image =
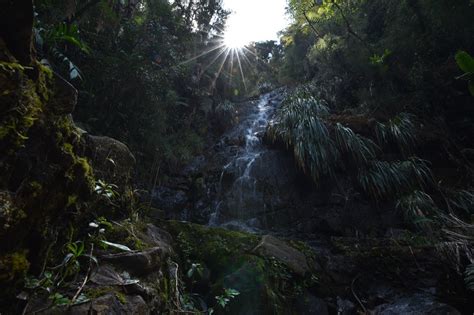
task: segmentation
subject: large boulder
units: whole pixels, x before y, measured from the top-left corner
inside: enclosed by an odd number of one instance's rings
[[[270,235],[265,235],[260,242],[254,249],[253,251],[265,257],[272,257],[280,261],[286,265],[290,270],[299,275],[303,276],[310,271],[306,257],[303,253],[290,246],[286,243]]]
[[[142,275],[159,269],[164,255],[163,249],[159,247],[149,248],[151,249],[142,250],[138,250],[129,252],[113,254],[108,254],[100,256],[101,259],[114,265],[118,265],[127,270],[131,273],[137,275]]]

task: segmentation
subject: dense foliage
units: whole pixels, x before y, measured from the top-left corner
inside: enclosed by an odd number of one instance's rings
[[[202,83],[197,63],[193,58],[213,46],[213,42],[221,32],[227,14],[221,7],[219,1],[175,1],[171,3],[159,0],[143,1],[37,1],[36,6],[37,15],[36,26],[36,44],[39,55],[65,76],[70,78],[80,92],[79,104],[74,115],[80,126],[90,132],[111,136],[121,140],[129,145],[139,161],[139,169],[145,176],[153,166],[153,173],[161,169],[171,171],[201,151],[205,143],[204,137],[209,127],[205,124],[206,113],[200,106],[202,98],[210,95],[210,87]]]
[[[406,218],[431,236],[443,240],[449,239],[450,255],[454,253],[464,269],[466,262],[472,263],[468,238],[474,233],[471,219],[474,209],[472,140],[474,136],[474,102],[472,96],[472,58],[469,52],[473,53],[474,5],[472,1],[457,1],[439,0],[425,1],[409,0],[403,1],[327,0],[319,1],[291,0],[289,4],[289,12],[295,21],[283,34],[284,53],[279,78],[284,82],[300,86],[289,90],[269,133],[275,141],[281,141],[291,148],[300,167],[319,184],[334,183],[333,188],[339,194],[345,194],[339,183],[348,175],[360,192],[369,197],[376,203],[388,200],[394,202]],[[468,281],[472,282],[472,269],[467,268]]]

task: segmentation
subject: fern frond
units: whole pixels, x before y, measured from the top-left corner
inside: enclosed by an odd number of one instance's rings
[[[379,148],[372,140],[366,138],[354,133],[350,128],[344,126],[339,123],[337,123],[334,129],[335,136],[335,140],[338,148],[343,154],[348,154],[356,165],[366,165],[369,161],[374,159]]]
[[[400,198],[397,203],[397,208],[404,210],[406,217],[410,219],[413,223],[418,224],[426,222],[432,222],[431,218],[435,215],[441,212],[433,200],[428,194],[420,190],[416,190],[411,193]]]
[[[360,170],[358,176],[358,180],[364,191],[376,199],[382,199],[391,196],[396,196],[417,188],[421,189],[428,184],[432,182],[432,174],[427,162],[418,158],[411,158],[405,161],[388,162],[386,161],[374,161],[370,163],[368,167]]]
[[[298,165],[305,171],[309,173],[317,183],[324,176],[331,176],[338,160],[338,153],[328,131],[326,123],[319,117],[329,115],[329,110],[325,105],[318,101],[305,90],[300,89],[288,95],[283,102],[281,107],[277,111],[276,116],[269,128],[268,133],[273,140],[280,139],[289,147],[293,147],[293,152]]]
[[[474,214],[474,190],[457,190],[455,191],[449,191],[446,197],[446,200],[450,207],[468,214]]]
[[[464,279],[466,286],[469,290],[474,291],[474,265],[472,262],[471,264],[467,266],[465,271],[464,274]]]
[[[381,145],[383,145],[391,143],[395,143],[399,148],[402,153],[406,154],[412,150],[416,143],[416,116],[408,113],[401,113],[384,124],[379,122],[376,124],[375,131],[378,143]]]

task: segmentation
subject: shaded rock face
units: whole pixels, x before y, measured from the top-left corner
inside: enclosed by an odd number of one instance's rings
[[[346,235],[373,234],[384,235],[388,229],[403,227],[402,214],[396,210],[393,204],[372,204],[357,193],[357,189],[346,175],[338,175],[337,184],[324,179],[317,186],[297,167],[291,152],[270,143],[265,134],[267,126],[271,120],[274,109],[278,107],[282,98],[280,90],[261,96],[260,100],[239,104],[239,123],[229,130],[206,156],[199,156],[187,167],[164,187],[158,187],[153,193],[153,206],[164,211],[168,218],[192,221],[202,224],[219,225],[230,229],[254,232],[261,230],[291,231],[307,234],[323,234]]]
[[[128,185],[130,181],[135,163],[135,158],[126,145],[112,138],[104,136],[95,136],[88,134],[84,135],[87,151],[87,155],[90,159],[95,171],[96,177],[110,183],[123,187]]]
[[[261,241],[253,251],[265,257],[273,257],[277,259],[283,263],[291,270],[298,275],[303,276],[310,271],[305,255],[294,248],[288,245],[284,242],[270,235],[265,235]]]
[[[2,293],[0,308],[3,312],[14,306],[10,301],[15,298],[15,290],[22,286],[25,274],[39,275],[45,261],[51,259],[51,252],[61,256],[63,248],[59,241],[78,236],[66,231],[70,227],[80,226],[91,217],[90,204],[97,201],[94,192],[95,181],[94,172],[86,153],[92,142],[96,149],[94,157],[112,157],[121,163],[110,174],[110,178],[129,177],[134,158],[124,145],[112,139],[95,138],[88,136],[91,141],[87,142],[82,131],[76,127],[71,115],[76,105],[78,92],[70,83],[36,60],[31,42],[33,19],[33,0],[2,1],[0,13],[0,92],[0,208],[0,289]],[[101,174],[100,164],[96,162],[98,174]]]
[[[120,266],[131,273],[137,275],[141,275],[146,274],[152,271],[160,266],[163,256],[163,249],[159,247],[155,247],[146,250],[140,251],[135,251],[115,254],[111,254],[103,255],[100,258],[106,262],[116,265]]]
[[[56,309],[39,312],[37,314],[51,315],[56,314],[81,315],[86,314],[109,315],[132,314],[146,315],[151,313],[146,303],[140,295],[132,296],[125,296],[121,300],[115,293],[110,293],[88,302],[73,306],[67,309]]]
[[[179,286],[179,281],[175,263],[170,263],[171,259],[175,259],[175,255],[172,251],[172,240],[169,233],[151,224],[136,227],[135,233],[144,248],[140,250],[135,250],[128,252],[118,252],[112,248],[97,250],[96,256],[99,264],[93,264],[87,282],[84,274],[80,274],[77,278],[63,288],[64,291],[76,292],[79,287],[83,285],[81,292],[82,301],[69,307],[54,305],[42,289],[30,297],[26,313],[45,314],[154,314],[170,313],[172,298],[178,293],[174,290]]]
[[[167,213],[176,215],[175,219],[178,219],[180,213],[186,206],[189,201],[188,195],[185,191],[177,189],[173,189],[166,187],[159,187],[153,191],[152,196],[152,206],[166,211]]]
[[[58,115],[65,115],[73,113],[77,103],[78,96],[78,92],[71,84],[58,74],[54,72],[54,86],[53,88],[55,97],[54,98],[49,105],[54,113]]]
[[[74,95],[76,90],[66,84],[58,85],[53,72],[35,60],[31,52],[29,36],[23,27],[30,25],[30,35],[33,9],[31,1],[7,1],[0,14],[2,18],[0,24],[7,23],[7,33],[18,38],[14,40],[5,35],[2,27],[0,42],[0,112],[3,113],[0,118],[0,190],[2,194],[0,201],[0,263],[0,291],[5,292],[5,297],[0,303],[4,303],[10,296],[5,287],[13,287],[29,271],[37,271],[43,261],[48,245],[55,240],[53,235],[60,235],[67,226],[66,222],[74,223],[83,218],[86,202],[91,200],[94,183],[92,168],[84,154],[84,144],[68,113],[74,106],[76,101],[73,97],[64,108],[60,95]],[[11,17],[18,17],[17,22]],[[29,16],[31,20],[23,20]]]
[[[408,315],[425,314],[433,315],[437,314],[450,315],[460,315],[461,313],[452,307],[448,305],[435,300],[434,297],[429,295],[419,293],[421,294],[415,294],[411,296],[402,297],[391,303],[383,304],[374,309],[373,314],[382,315],[393,315],[404,314]]]
[[[327,303],[322,299],[316,297],[308,292],[305,292],[303,296],[299,298],[295,308],[299,315],[328,315],[329,313]]]

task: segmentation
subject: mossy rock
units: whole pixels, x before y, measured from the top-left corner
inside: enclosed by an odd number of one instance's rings
[[[203,294],[209,306],[215,303],[214,297],[223,293],[224,288],[235,289],[241,293],[233,300],[229,304],[223,313],[228,314],[262,314],[266,313],[285,314],[293,314],[293,306],[297,298],[308,288],[314,286],[316,278],[309,269],[307,273],[295,272],[282,257],[275,257],[268,252],[257,249],[263,244],[261,236],[217,228],[212,228],[189,223],[170,221],[163,224],[175,239],[175,249],[179,254],[181,270],[185,274],[192,263],[198,263],[210,271],[208,291]],[[290,248],[302,255],[305,255],[292,247]],[[291,247],[286,242],[285,246]]]
[[[21,64],[7,49],[4,43],[0,38],[0,112],[4,113],[0,118],[0,216],[0,253],[7,253],[1,257],[0,291],[8,290],[13,292],[13,284],[20,285],[25,272],[30,268],[30,272],[40,271],[48,252],[61,252],[47,249],[55,245],[56,239],[67,239],[67,228],[87,219],[88,203],[93,201],[93,191],[95,184],[93,172],[88,160],[84,156],[84,142],[71,117],[63,114],[65,111],[57,110],[59,90],[52,71],[34,60],[28,65]],[[14,297],[5,295],[2,302]],[[63,244],[56,244],[60,249]],[[22,260],[18,259],[20,251]],[[69,105],[75,103],[74,98]]]

